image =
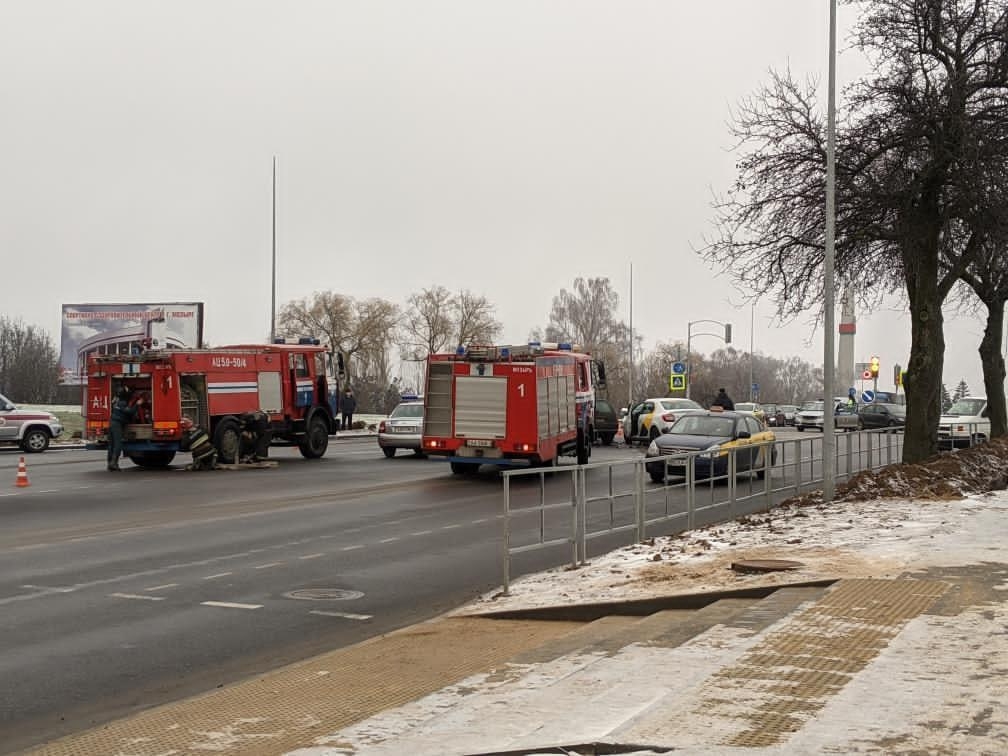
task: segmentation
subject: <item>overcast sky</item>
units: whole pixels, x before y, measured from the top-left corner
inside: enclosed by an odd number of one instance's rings
[[[765,80],[770,67],[826,78],[828,0],[720,0],[714,4],[661,0],[646,2],[423,0],[349,2],[5,1],[0,36],[0,140],[7,147],[0,186],[0,251],[6,280],[1,313],[43,327],[58,340],[62,303],[196,301],[206,303],[206,336],[214,344],[257,341],[269,334],[272,227],[272,158],[278,157],[277,303],[327,289],[361,298],[378,296],[402,305],[410,294],[433,285],[483,294],[496,306],[505,342],[523,342],[532,328],[546,324],[552,297],[578,277],[609,277],[621,298],[622,318],[630,317],[630,267],[633,263],[633,324],[648,345],[685,338],[688,320],[732,321],[736,347],[822,363],[822,334],[807,323],[771,324],[772,307],[757,305],[753,332],[745,299],[692,252],[710,229],[710,191],[726,189],[734,177],[728,121],[731,107]],[[905,309],[895,302],[889,310],[858,314],[857,361],[878,353],[888,389],[894,361],[906,365],[911,340]],[[963,376],[977,393],[983,386],[977,350],[983,318],[964,316],[948,323],[945,380],[950,389]],[[864,70],[855,53],[844,53],[838,64],[840,83]],[[710,353],[721,342],[700,336],[696,349]],[[841,7],[841,36],[853,16]]]

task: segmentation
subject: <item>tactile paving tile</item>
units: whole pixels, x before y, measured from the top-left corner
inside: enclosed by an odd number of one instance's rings
[[[771,633],[736,662],[720,670],[703,685],[694,712],[702,716],[738,721],[739,729],[722,744],[740,747],[768,747],[779,743],[801,727],[859,672],[879,654],[909,621],[923,612],[950,587],[945,582],[907,579],[888,580],[854,579],[841,581],[815,603],[803,609],[778,630]]]

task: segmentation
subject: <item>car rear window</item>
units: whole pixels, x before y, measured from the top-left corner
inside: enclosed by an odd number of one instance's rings
[[[402,404],[397,406],[392,412],[391,417],[399,418],[406,417],[423,417],[423,404],[417,403],[413,403],[411,404]]]

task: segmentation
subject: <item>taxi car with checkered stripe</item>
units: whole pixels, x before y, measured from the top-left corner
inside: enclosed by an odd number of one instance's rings
[[[735,473],[754,472],[760,480],[766,475],[766,454],[770,454],[770,466],[776,463],[775,434],[764,426],[750,413],[712,410],[686,415],[678,419],[669,430],[652,441],[645,454],[647,471],[654,482],[662,483],[670,476],[686,477],[686,466],[692,462],[695,479],[723,477],[729,473],[729,459],[734,459]]]

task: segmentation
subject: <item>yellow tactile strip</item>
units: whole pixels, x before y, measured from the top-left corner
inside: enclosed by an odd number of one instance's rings
[[[492,671],[513,656],[580,627],[580,623],[485,619],[458,617],[427,622],[302,662],[202,696],[163,706],[43,746],[28,753],[56,756],[154,756],[215,753],[269,756],[313,744],[314,739],[361,721],[386,709],[399,706],[478,673]]]
[[[765,747],[780,743],[791,733],[799,729],[841,689],[879,654],[910,620],[927,610],[950,586],[940,581],[902,579],[892,580],[854,579],[841,581],[816,602],[792,617],[780,630],[772,632],[735,663],[719,671],[704,684],[693,712],[699,716],[737,721],[742,727],[722,744],[740,747]]]

